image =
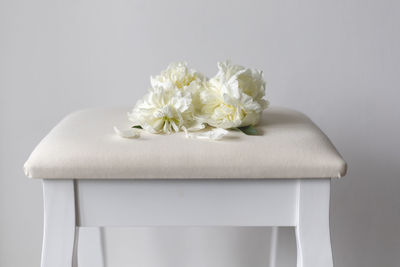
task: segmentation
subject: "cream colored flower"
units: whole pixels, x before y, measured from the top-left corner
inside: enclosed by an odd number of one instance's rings
[[[185,93],[178,90],[170,90],[166,91],[160,88],[153,88],[144,98],[138,101],[132,112],[128,114],[129,120],[133,122],[136,125],[140,125],[145,130],[152,133],[164,133],[169,134],[175,132],[181,131],[183,127],[190,128],[197,123],[195,122],[192,101],[190,93]]]
[[[257,124],[262,112],[268,104],[265,98],[265,84],[261,71],[250,69],[237,65],[233,65],[228,61],[217,64],[219,70],[216,76],[208,81],[202,74],[187,68],[187,64],[182,62],[172,63],[159,75],[151,78],[151,87],[146,95],[138,101],[132,112],[127,115],[134,125],[139,125],[146,131],[153,133],[164,133],[168,134],[180,131],[185,131],[187,137],[217,140],[227,134],[226,129]],[[122,130],[115,128],[116,133],[123,137],[139,137],[139,130]],[[206,124],[218,128],[213,130],[196,134],[192,134],[188,132],[204,129]]]
[[[161,74],[150,78],[152,88],[161,88],[167,90],[174,88],[184,91],[194,92],[201,89],[204,80],[204,76],[192,69],[189,70],[186,62],[174,62],[169,65],[166,70],[162,71]]]
[[[204,128],[204,123],[202,123],[195,117],[199,110],[200,104],[200,99],[199,95],[200,91],[203,87],[204,81],[204,76],[193,70],[189,70],[186,63],[182,62],[176,62],[169,65],[166,70],[162,71],[161,74],[151,78],[151,87],[148,94],[142,99],[138,101],[132,112],[128,114],[130,120],[136,124],[142,126],[144,130],[153,133],[169,133],[181,131],[183,127],[192,130],[198,130]]]
[[[222,128],[230,128],[254,125],[259,121],[262,111],[266,108],[268,104],[265,98],[265,83],[262,77],[262,72],[257,70],[247,69],[238,65],[232,65],[229,61],[218,63],[219,70],[216,76],[209,80],[205,89],[201,92],[200,96],[202,104],[202,113],[205,118],[207,123],[212,126]]]
[[[200,111],[201,107],[200,96],[199,97],[200,92],[204,87],[204,83],[207,81],[204,75],[192,69],[188,69],[186,62],[174,62],[168,65],[166,70],[162,71],[161,74],[150,78],[152,89],[151,87],[150,91],[156,88],[166,91],[171,90],[178,90],[186,93],[190,93],[192,100],[192,104],[196,113]]]

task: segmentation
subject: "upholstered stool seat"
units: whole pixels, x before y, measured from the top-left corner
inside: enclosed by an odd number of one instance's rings
[[[27,176],[42,179],[44,188],[44,232],[42,258],[42,267],[71,267],[77,263],[79,267],[104,267],[100,227],[109,226],[157,226],[164,225],[187,226],[273,226],[277,234],[276,226],[295,226],[297,249],[297,267],[333,267],[329,227],[329,203],[331,178],[341,178],[346,172],[346,164],[327,137],[310,119],[301,113],[286,108],[270,107],[264,113],[257,128],[258,136],[248,136],[237,130],[231,130],[221,141],[211,141],[186,138],[184,133],[161,135],[143,133],[139,139],[122,138],[114,133],[113,126],[124,128],[131,127],[126,115],[128,108],[103,109],[89,109],[69,114],[39,143],[23,167]],[[275,256],[271,254],[270,266],[275,267]],[[277,247],[275,237],[272,246]]]
[[[126,114],[127,108],[113,109],[92,109],[75,112],[62,120],[38,146],[34,151],[25,165],[26,175],[33,178],[44,178],[111,179],[120,178],[129,179],[198,178],[308,178],[340,177],[345,174],[346,164],[328,139],[311,120],[301,113],[284,108],[272,107],[265,111],[257,128],[259,136],[248,136],[238,131],[231,131],[229,135],[219,142],[212,142],[184,138],[184,133],[165,135],[144,134],[138,139],[122,139],[114,133],[113,126],[127,127],[132,126],[127,120]]]

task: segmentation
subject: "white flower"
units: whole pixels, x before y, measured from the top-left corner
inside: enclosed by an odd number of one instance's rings
[[[268,103],[265,98],[265,83],[262,77],[262,72],[257,70],[247,69],[238,65],[232,65],[229,61],[218,63],[218,71],[217,75],[209,80],[205,89],[201,92],[200,96],[202,104],[202,113],[205,118],[207,123],[212,126],[222,128],[230,128],[254,125],[259,121],[262,111],[267,107]]]
[[[191,128],[196,122],[194,118],[193,106],[191,105],[192,101],[190,93],[185,93],[181,91],[171,89],[166,91],[160,88],[153,88],[143,99],[139,100],[131,113],[128,113],[129,120],[133,122],[136,125],[142,126],[144,130],[153,133],[166,133],[168,134],[182,130],[182,127]]]
[[[164,90],[172,90],[177,89],[186,92],[196,93],[200,90],[205,79],[203,75],[191,69],[189,70],[186,62],[174,62],[169,65],[166,70],[162,71],[161,74],[150,78],[152,88],[160,88]]]
[[[159,75],[151,78],[151,87],[146,95],[138,101],[132,112],[128,114],[129,120],[140,126],[146,131],[153,133],[164,133],[168,134],[184,130],[187,137],[218,140],[228,133],[224,129],[253,125],[259,121],[262,111],[267,107],[268,103],[265,98],[265,83],[262,76],[262,72],[254,69],[248,69],[238,65],[233,65],[228,61],[217,64],[219,70],[216,76],[208,81],[202,74],[187,68],[187,64],[183,62],[172,63]],[[116,133],[123,137],[138,137],[140,131],[136,129],[122,130],[115,128]],[[188,131],[198,131],[204,129],[206,124],[218,128],[210,131],[197,134],[189,134]]]
[[[161,74],[150,78],[152,88],[149,90],[152,90],[156,88],[160,88],[165,91],[172,90],[178,90],[187,93],[191,94],[193,110],[197,115],[201,111],[200,92],[204,87],[204,83],[207,81],[204,75],[192,69],[188,69],[186,62],[174,62],[168,65],[166,70],[162,71]]]
[[[136,124],[142,126],[144,130],[153,133],[169,133],[181,131],[183,127],[193,130],[204,129],[204,124],[194,117],[199,110],[200,104],[200,98],[199,93],[202,88],[204,83],[204,76],[193,70],[189,70],[186,63],[182,62],[176,62],[169,65],[166,70],[162,71],[160,75],[151,78],[151,87],[148,94],[142,99],[138,101],[132,112],[128,114],[129,119]]]

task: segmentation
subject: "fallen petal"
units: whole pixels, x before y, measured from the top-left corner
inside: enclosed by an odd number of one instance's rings
[[[131,128],[122,130],[114,126],[113,128],[116,134],[120,136],[120,137],[127,138],[136,138],[140,137],[140,130],[135,128]]]
[[[215,128],[215,129],[208,131],[200,133],[189,133],[186,131],[185,130],[185,134],[187,138],[193,138],[207,140],[216,140],[214,141],[220,140],[226,135],[230,132],[222,128]]]

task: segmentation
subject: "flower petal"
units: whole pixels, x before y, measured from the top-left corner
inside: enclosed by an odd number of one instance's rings
[[[115,133],[121,137],[126,138],[136,138],[140,137],[140,130],[135,128],[131,128],[122,130],[114,126],[113,130],[114,128]]]
[[[208,140],[213,140],[215,141],[220,140],[226,135],[230,132],[226,130],[221,128],[215,128],[211,130],[205,132],[199,133],[189,133],[185,127],[184,129],[186,137],[186,138],[190,138]]]

